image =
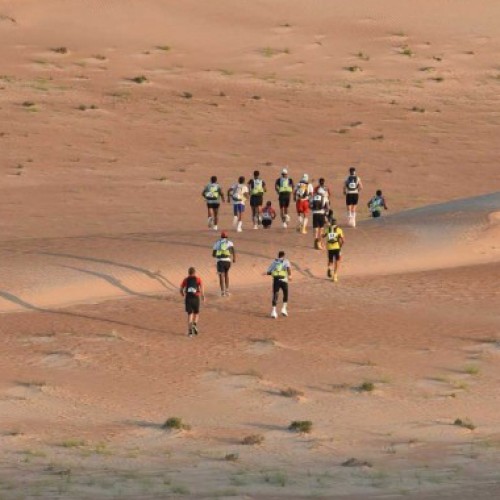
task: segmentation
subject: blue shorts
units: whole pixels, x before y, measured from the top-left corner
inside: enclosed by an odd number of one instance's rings
[[[245,205],[242,203],[235,203],[233,206],[233,212],[234,216],[238,216],[236,215],[243,213],[245,210]]]

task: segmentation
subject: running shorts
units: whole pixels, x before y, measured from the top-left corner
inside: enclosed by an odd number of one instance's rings
[[[199,314],[200,308],[200,298],[199,296],[191,295],[186,295],[185,300],[185,309],[187,314]]]
[[[296,203],[296,207],[297,213],[307,215],[309,212],[309,201],[306,199],[298,199]]]
[[[313,228],[323,228],[325,224],[325,214],[323,213],[314,213],[313,216]]]
[[[250,206],[253,207],[258,207],[263,205],[263,195],[252,195],[250,198]]]
[[[373,211],[372,213],[372,217],[375,218],[377,218],[381,216],[381,212],[379,211]]]
[[[288,208],[290,204],[290,193],[280,193],[279,196],[279,207],[282,208]]]
[[[272,223],[272,220],[270,219],[263,219],[262,222],[262,226],[266,228],[270,227]]]
[[[346,196],[346,204],[347,206],[352,205],[358,205],[359,195],[358,193],[347,193]]]
[[[231,262],[229,261],[224,261],[221,260],[217,261],[217,271],[219,274],[223,274],[228,272],[231,266]]]
[[[233,206],[233,212],[234,216],[236,216],[244,212],[245,210],[245,205],[242,203],[235,203]]]
[[[331,249],[333,250],[328,250],[328,261],[329,263],[333,263],[334,259],[336,261],[340,261],[341,259],[341,250],[339,249]]]
[[[220,203],[207,203],[207,208],[210,209],[215,209],[215,210],[219,209],[220,205]]]

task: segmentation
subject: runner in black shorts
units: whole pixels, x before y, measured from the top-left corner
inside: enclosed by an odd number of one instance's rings
[[[262,210],[264,193],[267,191],[266,184],[260,177],[260,173],[257,169],[253,174],[253,179],[249,179],[248,183],[250,194],[250,204],[252,211],[252,216],[254,225],[254,229],[258,229],[262,222],[261,215]]]
[[[180,293],[185,299],[185,310],[188,316],[188,336],[198,335],[198,326],[197,326],[200,310],[200,296],[203,301],[205,301],[204,288],[201,279],[196,276],[196,272],[194,266],[188,269],[188,275],[181,284]]]
[[[292,179],[288,177],[288,171],[286,168],[281,171],[281,177],[276,180],[275,185],[275,189],[278,195],[279,205],[280,209],[280,213],[282,220],[284,229],[288,227],[288,222],[291,220],[288,214],[288,210],[290,203],[291,195],[294,189],[294,184]]]
[[[220,239],[213,246],[212,256],[217,259],[216,267],[219,278],[221,292],[221,296],[229,296],[229,272],[231,265],[231,260],[234,264],[236,261],[236,255],[233,242],[229,240],[226,232],[222,231]]]
[[[359,199],[359,193],[363,187],[360,179],[357,175],[356,170],[353,166],[349,170],[349,176],[345,179],[344,186],[344,193],[346,197],[347,216],[348,220],[348,225],[354,227],[356,226],[356,209]]]
[[[325,197],[323,193],[318,191],[313,194],[311,198],[310,205],[312,210],[313,218],[314,240],[314,245],[315,249],[322,249],[323,247],[321,237],[322,230],[325,224]]]

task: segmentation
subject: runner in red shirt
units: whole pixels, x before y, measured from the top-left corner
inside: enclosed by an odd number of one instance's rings
[[[205,301],[205,296],[202,281],[199,277],[196,276],[196,271],[194,267],[190,267],[188,271],[188,276],[183,281],[180,287],[180,293],[185,299],[185,309],[188,316],[188,336],[198,335],[198,330],[197,323],[199,318],[200,306],[200,296],[204,303]]]

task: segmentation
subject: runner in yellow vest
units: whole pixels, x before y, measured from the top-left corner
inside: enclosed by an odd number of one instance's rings
[[[345,241],[344,235],[342,229],[338,226],[335,218],[333,218],[333,212],[330,210],[329,217],[329,222],[323,233],[322,237],[326,240],[326,244],[328,259],[327,276],[334,281],[338,281],[338,269],[341,258],[341,250]],[[333,267],[333,275],[332,272],[332,265]]]

